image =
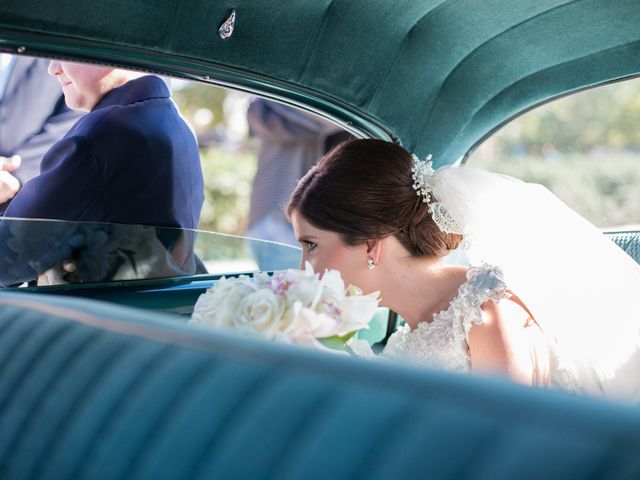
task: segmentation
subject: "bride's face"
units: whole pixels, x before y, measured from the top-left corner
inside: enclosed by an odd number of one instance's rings
[[[367,274],[367,245],[352,246],[345,244],[340,235],[332,231],[319,229],[311,224],[295,210],[291,216],[292,224],[296,237],[302,248],[302,254],[301,267],[304,267],[305,262],[310,262],[316,272],[323,274],[326,269],[334,269],[340,271],[346,285],[351,284],[359,287],[365,292],[372,291]]]

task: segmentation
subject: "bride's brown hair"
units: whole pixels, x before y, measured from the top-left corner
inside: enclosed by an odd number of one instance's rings
[[[288,215],[296,211],[317,228],[338,232],[348,245],[357,245],[371,239],[380,239],[393,234],[413,257],[440,256],[457,247],[462,239],[461,235],[443,233],[437,226],[428,211],[427,206],[412,187],[413,182],[411,174],[412,157],[406,150],[395,144],[379,140],[366,139],[344,142],[324,156],[299,182],[291,196],[287,208]]]

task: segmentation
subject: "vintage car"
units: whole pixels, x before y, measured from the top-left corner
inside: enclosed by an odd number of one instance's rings
[[[640,478],[640,415],[631,407],[483,378],[337,356],[201,329],[185,324],[199,295],[221,278],[255,269],[250,265],[252,245],[268,252],[270,271],[297,266],[297,251],[289,246],[210,233],[142,225],[101,224],[4,218],[0,229],[14,237],[0,254],[0,379],[0,478],[524,478]],[[5,0],[0,10],[0,52],[113,65],[237,89],[316,113],[357,136],[397,142],[421,157],[432,154],[437,166],[463,161],[491,134],[519,115],[554,98],[640,75],[640,3],[635,0],[490,0],[227,1],[221,2],[157,0],[153,2],[63,0],[49,4],[28,0]],[[630,229],[615,235],[621,246],[638,260],[640,232]],[[74,268],[64,267],[71,256]]]

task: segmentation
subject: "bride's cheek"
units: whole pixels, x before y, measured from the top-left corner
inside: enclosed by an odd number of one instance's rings
[[[309,254],[307,254],[306,261],[308,261],[312,266],[315,272],[319,272],[322,271],[321,266],[322,268],[321,262],[319,262],[315,255]]]

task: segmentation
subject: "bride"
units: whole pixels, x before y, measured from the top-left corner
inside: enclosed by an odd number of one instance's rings
[[[444,167],[434,172],[430,161],[421,161],[397,145],[377,140],[348,141],[326,155],[298,184],[286,208],[303,251],[302,263],[309,261],[317,272],[337,268],[347,282],[358,286],[365,292],[380,290],[382,304],[399,313],[407,323],[391,336],[384,351],[383,356],[464,372],[498,373],[525,384],[561,388],[570,391],[638,402],[640,397],[640,267],[612,242],[543,187],[468,167]]]

